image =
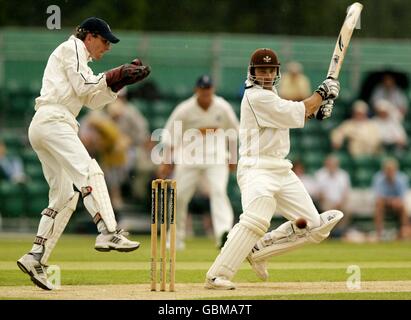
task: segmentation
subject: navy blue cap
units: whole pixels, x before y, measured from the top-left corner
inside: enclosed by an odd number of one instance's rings
[[[92,33],[98,34],[102,36],[104,38],[112,43],[118,43],[120,40],[116,37],[115,37],[111,31],[110,26],[103,20],[95,17],[91,17],[86,19],[81,23],[79,27]]]
[[[213,87],[213,83],[211,77],[207,75],[203,75],[197,80],[196,85],[196,87],[199,88],[209,88]]]

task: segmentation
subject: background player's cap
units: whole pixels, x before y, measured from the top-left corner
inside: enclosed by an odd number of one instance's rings
[[[111,31],[110,26],[103,20],[95,17],[91,17],[86,19],[81,23],[79,27],[90,32],[95,33],[100,35],[104,38],[112,43],[118,43],[120,40],[116,37],[115,37]]]
[[[209,88],[213,87],[213,83],[211,77],[207,75],[203,75],[197,80],[196,85],[196,87],[199,88]]]

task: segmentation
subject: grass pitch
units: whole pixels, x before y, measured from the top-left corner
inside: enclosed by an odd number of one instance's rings
[[[365,299],[411,299],[411,242],[397,242],[374,244],[351,244],[330,240],[317,245],[308,245],[295,251],[271,259],[268,265],[270,277],[268,282],[260,282],[248,264],[244,263],[234,279],[238,287],[233,291],[221,291],[207,290],[203,288],[205,274],[218,253],[213,241],[205,238],[188,239],[186,251],[177,252],[176,292],[150,292],[150,238],[146,236],[132,237],[143,244],[137,251],[129,253],[101,253],[94,250],[95,236],[64,235],[59,242],[49,262],[59,266],[61,271],[61,289],[50,292],[43,291],[32,284],[28,277],[19,270],[15,261],[30,249],[33,236],[11,235],[0,235],[0,299],[170,299],[316,299],[342,299],[346,300]],[[357,266],[356,280],[362,280],[356,287],[349,289],[347,285],[354,274],[349,271],[349,266]]]

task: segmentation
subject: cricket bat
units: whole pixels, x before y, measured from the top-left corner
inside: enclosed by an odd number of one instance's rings
[[[363,9],[363,5],[358,2],[356,2],[349,7],[349,8],[338,38],[332,57],[327,75],[327,78],[338,79],[339,74],[352,36],[354,30],[358,24],[362,9]]]

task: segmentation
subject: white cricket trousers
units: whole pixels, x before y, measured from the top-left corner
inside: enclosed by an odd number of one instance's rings
[[[73,183],[79,190],[87,184],[88,169],[92,159],[91,158],[78,136],[78,124],[73,115],[68,111],[56,106],[42,106],[36,111],[29,128],[29,140],[41,163],[44,176],[50,188],[49,193],[49,203],[48,207],[54,210],[59,211],[64,205],[74,194]]]
[[[193,196],[200,179],[206,178],[209,185],[211,214],[214,233],[217,244],[221,239],[223,233],[231,230],[234,220],[233,210],[229,199],[227,195],[227,187],[229,175],[229,170],[228,165],[198,165],[194,166],[182,165],[177,165],[175,169],[175,179],[177,183],[177,244],[184,243],[186,232],[186,222],[188,205]]]
[[[260,212],[256,213],[262,218],[269,222],[276,211],[288,220],[293,221],[301,217],[307,220],[307,225],[311,228],[320,226],[320,216],[312,200],[302,182],[290,168],[284,168],[272,169],[244,167],[238,166],[237,179],[241,191],[243,212],[247,212],[247,209],[253,201],[261,197],[273,197],[275,200],[275,204],[270,212]]]

